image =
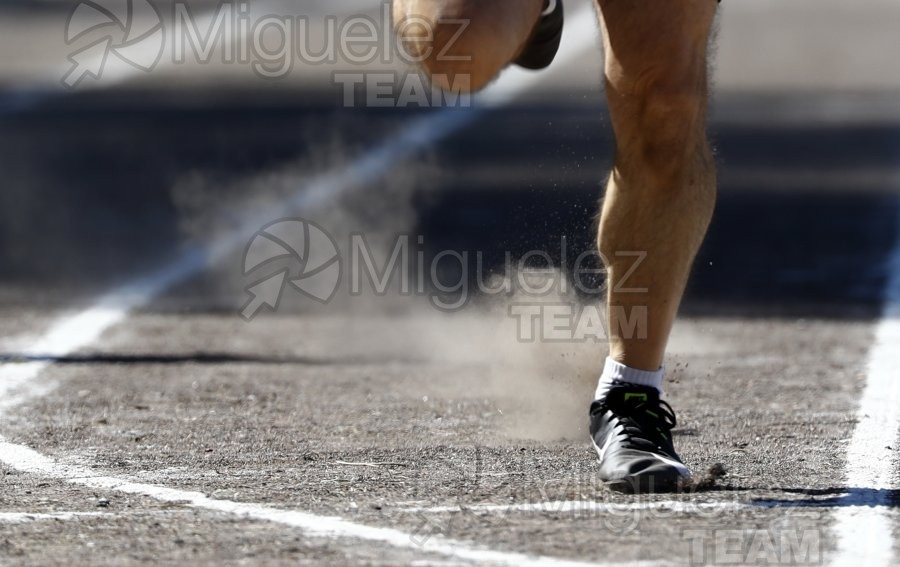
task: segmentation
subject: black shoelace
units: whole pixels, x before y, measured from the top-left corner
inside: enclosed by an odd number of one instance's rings
[[[608,411],[618,418],[622,426],[619,432],[623,447],[654,452],[661,449],[674,455],[674,450],[671,439],[671,430],[678,424],[674,411],[666,401],[660,399],[657,389],[630,385],[611,388],[603,400],[595,402],[594,412],[604,413]]]

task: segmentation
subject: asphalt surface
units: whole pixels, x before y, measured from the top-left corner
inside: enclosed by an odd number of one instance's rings
[[[634,561],[679,564],[826,564],[837,555],[835,511],[874,496],[868,486],[846,486],[845,462],[898,232],[900,129],[890,93],[725,93],[717,99],[712,129],[722,174],[719,206],[670,346],[665,392],[678,414],[675,444],[699,481],[681,494],[631,497],[610,493],[596,478],[595,455],[586,435],[587,408],[605,349],[602,340],[523,340],[511,305],[595,306],[591,293],[560,292],[492,297],[479,292],[475,258],[493,277],[517,277],[504,264],[537,249],[569,274],[579,253],[590,250],[600,188],[613,154],[609,126],[597,88],[539,97],[482,114],[473,123],[301,215],[326,229],[347,259],[353,234],[364,234],[380,262],[388,258],[398,237],[413,236],[414,267],[430,265],[443,251],[468,252],[468,264],[440,263],[440,281],[461,281],[463,291],[443,291],[428,277],[419,293],[374,292],[368,282],[357,296],[346,278],[328,306],[286,291],[277,311],[246,321],[239,314],[248,299],[242,265],[245,245],[265,223],[246,231],[240,220],[274,206],[284,218],[301,214],[283,203],[323,172],[348,170],[364,152],[434,111],[342,108],[328,92],[279,88],[179,89],[132,83],[124,88],[39,98],[22,107],[20,93],[6,96],[0,120],[0,215],[0,358],[5,369],[39,361],[52,363],[32,380],[26,402],[0,411],[0,437],[68,465],[84,466],[105,476],[399,531],[406,546],[323,533],[111,489],[90,487],[0,463],[0,564],[256,564],[447,565],[483,563],[436,552],[428,544],[446,538],[468,548],[607,564]],[[237,228],[239,245],[197,270],[77,351],[58,355],[30,350],[59,317],[77,311],[108,291],[168,264],[188,245],[220,239]],[[900,542],[900,497],[891,490],[880,506]],[[877,457],[900,465],[897,446]],[[433,305],[465,299],[451,312]]]

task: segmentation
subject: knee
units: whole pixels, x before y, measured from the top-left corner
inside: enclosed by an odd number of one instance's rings
[[[395,0],[393,9],[395,30],[406,58],[420,67],[436,85],[446,90],[467,92],[480,90],[489,84],[508,63],[514,53],[502,35],[493,31],[489,19],[480,13],[477,18],[474,10],[479,9],[479,3],[468,0],[447,0],[443,1],[427,0]]]
[[[706,115],[708,103],[705,71],[692,73],[668,69],[663,71],[647,71],[635,80],[629,82],[609,80],[611,110],[620,115],[613,118],[616,123],[620,154],[628,157],[635,166],[667,179],[677,178],[698,168],[712,169],[712,157],[707,135]]]

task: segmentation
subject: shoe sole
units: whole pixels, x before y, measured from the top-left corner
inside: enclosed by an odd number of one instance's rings
[[[632,479],[623,479],[604,482],[604,485],[613,492],[632,495],[651,494],[661,494],[677,492],[683,479],[660,479],[652,477],[639,477]]]
[[[564,10],[562,0],[555,0],[554,10],[550,14],[542,16],[533,34],[524,50],[514,62],[518,66],[531,70],[541,70],[550,66],[558,53],[562,38],[564,22]]]

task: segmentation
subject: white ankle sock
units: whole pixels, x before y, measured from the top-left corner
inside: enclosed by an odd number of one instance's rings
[[[612,385],[614,381],[627,382],[633,384],[657,388],[662,394],[662,384],[664,373],[663,367],[656,371],[647,371],[631,368],[615,361],[608,357],[595,394],[595,399],[601,399]]]

